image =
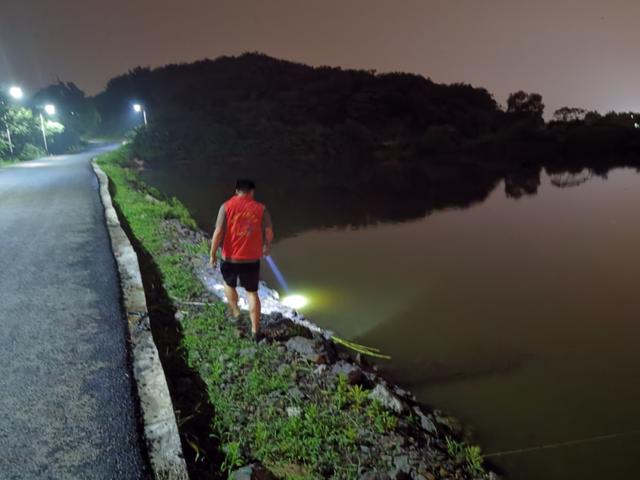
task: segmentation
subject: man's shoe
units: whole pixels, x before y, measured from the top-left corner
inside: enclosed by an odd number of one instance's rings
[[[237,312],[233,312],[235,311],[229,307],[227,307],[227,318],[228,318],[236,322],[239,322],[242,318],[242,312],[238,309]]]

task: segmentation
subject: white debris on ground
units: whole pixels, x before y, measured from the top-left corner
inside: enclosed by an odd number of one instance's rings
[[[303,326],[314,332],[318,333],[329,339],[334,333],[321,328],[293,309],[280,302],[280,297],[277,291],[268,287],[264,281],[260,281],[259,286],[258,293],[261,303],[262,313],[265,314],[279,313],[284,317],[289,319],[295,323]],[[197,269],[197,273],[200,279],[209,291],[226,303],[227,302],[224,292],[224,281],[219,266],[219,262],[213,269],[205,259],[202,267]],[[246,292],[244,288],[238,286],[237,290],[239,298],[239,307],[243,310],[248,310],[248,304],[246,296]]]

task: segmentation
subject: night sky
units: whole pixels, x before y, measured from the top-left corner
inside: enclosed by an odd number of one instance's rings
[[[0,0],[0,83],[18,82],[34,90],[59,79],[75,82],[91,95],[102,90],[108,79],[138,65],[153,66],[252,51],[310,64],[420,73],[439,82],[465,82],[488,88],[503,105],[509,92],[521,89],[542,93],[548,111],[566,105],[602,110],[640,110],[640,0],[532,0],[527,2],[516,0],[318,0],[313,2],[302,0],[57,0]]]

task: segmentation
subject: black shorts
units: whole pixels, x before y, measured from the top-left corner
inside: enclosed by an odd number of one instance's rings
[[[224,261],[221,262],[221,272],[225,282],[229,286],[235,288],[238,284],[238,279],[241,286],[245,288],[249,292],[257,292],[259,283],[260,261],[248,263],[235,263]]]

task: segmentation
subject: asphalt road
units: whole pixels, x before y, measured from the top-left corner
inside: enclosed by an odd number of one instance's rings
[[[111,251],[96,180],[89,161],[96,152],[53,157],[0,169],[0,479],[135,479],[148,478],[134,398],[134,389],[126,345],[126,323],[121,309],[116,267]]]

